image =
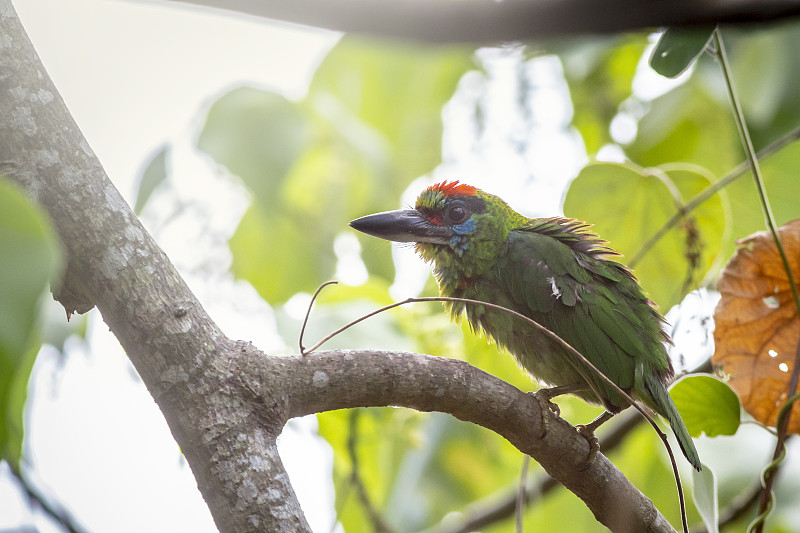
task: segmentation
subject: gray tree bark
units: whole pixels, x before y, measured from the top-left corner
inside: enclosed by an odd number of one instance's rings
[[[0,0],[0,171],[21,186],[52,218],[68,259],[65,275],[53,293],[69,314],[97,307],[125,350],[164,415],[193,472],[218,527],[222,532],[305,531],[309,528],[277,452],[275,440],[290,417],[343,408],[394,405],[426,411],[440,411],[493,430],[542,464],[549,474],[582,499],[600,521],[614,531],[661,532],[675,530],[658,511],[602,454],[587,465],[588,442],[568,423],[540,410],[539,403],[528,394],[463,362],[418,354],[356,351],[268,357],[247,342],[229,340],[209,316],[115,188],[79,130],[42,65],[9,0]],[[548,431],[543,435],[542,416],[549,417]]]

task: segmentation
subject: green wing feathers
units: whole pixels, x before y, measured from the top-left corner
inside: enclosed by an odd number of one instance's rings
[[[573,220],[552,218],[533,220],[509,233],[506,249],[497,265],[498,275],[503,281],[508,297],[518,309],[555,333],[577,350],[599,370],[624,390],[654,409],[669,421],[687,458],[696,468],[700,464],[693,443],[664,385],[673,372],[664,344],[666,337],[662,329],[663,321],[626,267],[610,258],[614,255],[605,242],[589,232],[586,225]],[[591,388],[581,397],[602,404],[613,413],[627,406],[627,401],[571,352],[557,347],[531,354],[531,347],[542,348],[534,342],[525,342],[524,327],[516,323],[514,334],[506,335],[484,328],[511,352],[530,373],[549,383],[560,385],[583,381]],[[537,335],[532,330],[525,335]]]

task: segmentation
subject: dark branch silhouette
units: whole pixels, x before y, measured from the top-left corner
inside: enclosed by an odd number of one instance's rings
[[[494,44],[519,41],[530,41],[577,34],[604,34],[669,26],[715,25],[719,23],[751,24],[769,22],[800,15],[800,2],[793,0],[675,0],[655,2],[644,2],[640,0],[516,0],[455,2],[444,0],[397,0],[390,2],[375,0],[295,0],[291,2],[272,2],[264,0],[169,0],[175,2],[215,8],[230,12],[357,34],[434,43],[467,43]]]

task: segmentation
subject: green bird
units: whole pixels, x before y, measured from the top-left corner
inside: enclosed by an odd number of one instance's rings
[[[519,312],[558,335],[628,394],[664,417],[670,424],[684,455],[697,470],[701,470],[700,460],[692,440],[665,386],[675,375],[664,344],[671,342],[663,328],[664,320],[646,296],[630,270],[612,258],[618,255],[583,222],[564,218],[527,218],[514,211],[501,199],[458,181],[435,184],[420,193],[414,209],[384,212],[365,216],[349,223],[356,230],[391,241],[416,243],[415,249],[424,260],[431,263],[442,295],[488,302]],[[450,301],[445,305],[456,321],[464,312],[474,332],[482,332],[513,355],[519,365],[539,381],[554,387],[548,397],[570,392],[607,410],[603,421],[628,406],[629,402],[567,348],[526,321],[496,308]]]

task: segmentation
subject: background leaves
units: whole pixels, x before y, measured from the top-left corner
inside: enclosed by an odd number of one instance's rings
[[[629,263],[637,257],[644,257],[634,268],[641,283],[651,298],[664,310],[678,303],[688,291],[696,288],[714,263],[726,232],[727,217],[723,196],[715,195],[687,216],[649,249],[642,251],[643,247],[687,201],[712,183],[708,172],[701,168],[687,165],[672,165],[668,167],[644,169],[632,164],[599,163],[586,166],[572,183],[563,202],[566,216],[594,222],[595,230],[624,256],[623,262]]]
[[[18,470],[21,457],[23,436],[23,414],[29,376],[41,343],[39,337],[39,320],[40,304],[50,281],[56,281],[60,264],[60,252],[54,232],[42,211],[31,204],[25,195],[0,175],[0,296],[0,394],[0,457],[8,461],[13,470]]]
[[[421,174],[432,170],[441,159],[441,111],[463,73],[474,66],[470,48],[428,48],[367,42],[345,37],[319,66],[304,101],[294,103],[275,93],[248,88],[233,90],[212,105],[197,145],[241,179],[255,198],[230,243],[234,259],[232,269],[235,275],[250,282],[268,302],[278,305],[299,291],[311,292],[333,275],[335,264],[332,242],[348,221],[366,213],[396,208],[405,186]],[[369,270],[386,279],[392,279],[395,272],[389,255],[364,257]]]

